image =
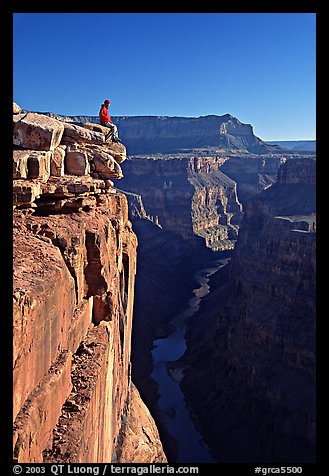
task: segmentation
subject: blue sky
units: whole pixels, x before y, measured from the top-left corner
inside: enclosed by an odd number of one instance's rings
[[[110,114],[114,116],[136,115],[201,116],[211,114],[221,115],[230,113],[242,122],[251,124],[257,136],[265,140],[288,140],[315,139],[315,72],[316,60],[315,43],[316,15],[312,13],[16,13],[14,17],[14,101],[25,109],[71,115],[97,115],[101,104],[106,97],[111,100]]]

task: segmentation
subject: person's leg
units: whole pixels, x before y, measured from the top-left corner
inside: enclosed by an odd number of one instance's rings
[[[118,134],[118,129],[116,125],[111,122],[105,122],[103,125],[107,127],[112,131],[107,134],[106,135],[105,140],[107,140],[112,134],[112,140],[117,142],[120,141]]]
[[[109,130],[105,135],[105,141],[106,141],[112,136],[113,136],[114,131],[113,124],[108,122],[101,124],[109,129]]]
[[[118,141],[119,139],[118,134],[118,130],[116,125],[112,123],[110,123],[110,125],[112,129],[113,133],[112,134],[112,140]]]
[[[118,139],[118,130],[116,125],[114,124],[112,124],[113,128],[113,137],[117,139]]]
[[[112,123],[107,122],[107,123],[102,124],[110,129],[110,131],[105,137],[105,141],[109,139],[112,135],[112,140],[117,142],[121,140],[119,139],[118,134],[118,130],[116,125]]]

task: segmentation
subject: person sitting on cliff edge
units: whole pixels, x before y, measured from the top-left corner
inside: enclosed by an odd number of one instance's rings
[[[112,141],[115,142],[121,142],[121,141],[118,136],[118,131],[117,126],[113,123],[111,119],[108,111],[110,104],[110,100],[108,99],[107,98],[101,106],[101,108],[99,112],[100,124],[103,126],[110,128],[110,130],[105,136],[105,141],[107,141],[112,134]]]

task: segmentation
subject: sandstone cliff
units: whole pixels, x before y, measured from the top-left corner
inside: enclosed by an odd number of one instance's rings
[[[316,254],[315,229],[315,160],[288,161],[279,168],[277,183],[250,200],[241,225],[238,239],[230,264],[210,280],[211,292],[203,301],[200,312],[191,323],[187,338],[187,352],[177,365],[185,371],[182,386],[188,404],[213,454],[219,462],[269,462],[292,463],[315,462],[315,332],[316,288],[315,266]]]
[[[84,127],[64,123],[41,114],[23,112],[14,104],[13,200],[14,208],[14,366],[13,375],[14,397],[14,459],[18,462],[106,462],[118,460],[128,462],[162,462],[166,461],[154,422],[131,382],[131,337],[137,240],[128,217],[128,204],[124,195],[116,191],[111,180],[122,178],[121,163],[126,159],[126,150],[122,144],[105,143],[102,127],[86,123]],[[144,429],[148,437],[140,440]],[[139,419],[144,422],[141,429],[137,423]],[[122,421],[131,414],[124,426]]]

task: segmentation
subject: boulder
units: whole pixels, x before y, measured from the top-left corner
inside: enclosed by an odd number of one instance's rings
[[[60,143],[64,129],[63,123],[53,118],[37,113],[28,113],[21,117],[19,121],[14,121],[13,136],[13,143],[18,146],[24,148],[47,151],[50,150],[54,150]]]
[[[50,173],[50,157],[53,153],[50,151],[42,151],[39,153],[35,150],[34,153],[31,153],[28,159],[28,178],[33,179],[40,179],[43,181],[47,181],[49,177]]]
[[[64,123],[63,143],[67,143],[84,142],[95,144],[104,144],[104,135],[100,132],[96,132],[80,126],[68,123]]]
[[[109,141],[104,144],[103,149],[111,154],[116,162],[120,165],[125,159],[126,161],[126,148],[123,144],[110,141]]]
[[[86,175],[90,172],[90,167],[88,159],[86,152],[81,151],[77,150],[78,151],[70,151],[66,153],[65,158],[65,173],[72,175],[77,175],[81,176]]]
[[[105,135],[109,132],[109,129],[105,126],[100,125],[102,124],[90,123],[92,122],[88,122],[84,123],[83,127],[87,128],[89,130],[96,131],[94,132],[99,132]]]
[[[99,178],[108,179],[114,178],[119,179],[123,177],[123,174],[120,166],[114,159],[111,155],[105,152],[101,151],[94,151],[94,159],[95,171],[98,175]]]
[[[33,179],[37,178],[45,181],[49,178],[50,172],[50,158],[53,152],[49,151],[40,151],[28,149],[26,150],[13,150],[13,179],[21,179],[26,178]]]
[[[25,205],[30,206],[34,202],[36,198],[39,198],[42,190],[41,182],[29,181],[25,179],[19,179],[14,181],[13,190],[13,203],[14,207],[21,205]]]
[[[13,179],[27,178],[28,174],[28,160],[30,153],[30,151],[22,150],[14,150],[13,153]]]

